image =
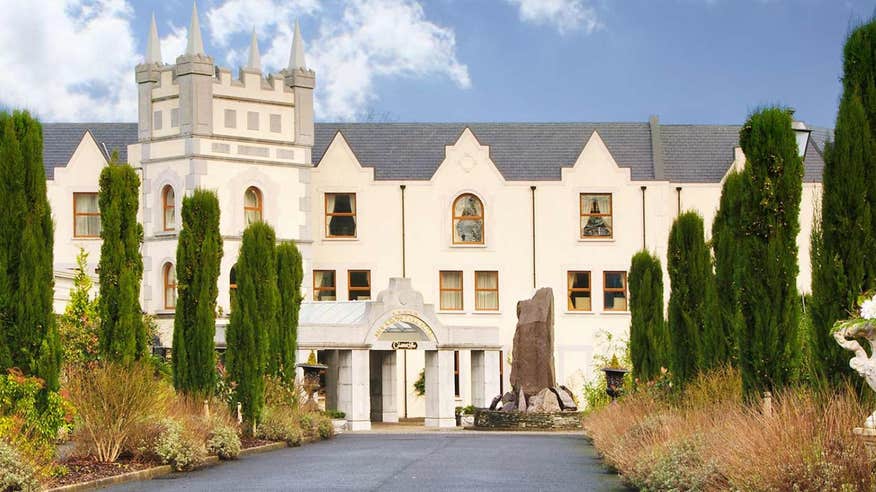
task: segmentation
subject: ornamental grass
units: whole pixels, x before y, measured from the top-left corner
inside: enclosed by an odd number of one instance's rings
[[[859,437],[851,430],[862,423],[868,413],[852,388],[831,392],[799,388],[784,391],[773,398],[771,415],[765,415],[760,402],[745,403],[741,395],[741,380],[736,370],[721,369],[697,378],[680,394],[670,395],[648,390],[636,391],[613,404],[586,415],[584,423],[585,431],[608,465],[616,469],[630,485],[646,490],[714,490],[781,491],[874,490],[876,483],[873,464]]]

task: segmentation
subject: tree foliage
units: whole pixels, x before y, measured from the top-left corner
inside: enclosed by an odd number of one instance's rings
[[[99,181],[99,205],[101,217],[101,236],[102,242],[99,268],[101,336],[100,341],[101,354],[105,359],[126,364],[144,357],[148,344],[146,327],[143,322],[140,301],[140,288],[143,270],[143,263],[140,251],[143,234],[142,226],[137,221],[139,187],[140,181],[136,172],[130,165],[118,163],[118,156],[114,153],[109,165],[102,170]]]
[[[724,339],[727,346],[731,347],[730,356],[731,360],[737,356],[737,338],[742,322],[739,306],[739,288],[736,276],[743,258],[739,253],[738,245],[741,235],[741,203],[745,190],[745,179],[742,173],[734,171],[727,176],[722,188],[719,208],[712,226],[712,246],[714,254],[714,262],[717,308],[716,328],[719,336]]]
[[[48,390],[57,390],[61,356],[61,349],[53,312],[53,226],[50,207],[46,195],[46,181],[42,155],[42,129],[40,123],[26,112],[0,113],[0,206],[3,211],[0,215],[0,370],[17,367],[27,375],[34,375],[44,380]]]
[[[81,248],[77,258],[77,266],[73,281],[73,288],[70,292],[70,299],[63,314],[59,316],[59,333],[63,350],[63,363],[76,365],[96,360],[99,354],[99,301],[97,297],[92,297],[91,292],[93,282],[88,272],[87,259],[89,254]]]
[[[844,351],[833,341],[830,331],[836,321],[847,318],[860,294],[876,287],[876,212],[876,144],[873,133],[876,129],[876,91],[873,86],[876,75],[876,24],[872,22],[854,30],[847,40],[844,50],[843,92],[837,116],[834,142],[825,150],[820,218],[816,217],[811,239],[812,291],[811,314],[813,334],[809,337],[821,373],[829,380],[837,382],[851,374]]]
[[[248,422],[255,424],[259,421],[264,404],[264,377],[267,373],[270,342],[276,337],[277,329],[278,290],[277,285],[277,266],[274,229],[262,222],[255,222],[244,231],[236,268],[237,291],[235,304],[231,314],[230,325],[226,333],[226,364],[230,379],[237,383],[236,392],[237,400],[242,403],[244,416]]]
[[[717,336],[715,313],[716,299],[710,252],[705,243],[703,219],[697,212],[689,211],[678,216],[671,227],[668,249],[668,268],[671,285],[668,320],[672,352],[672,370],[675,379],[682,384],[690,380],[702,369],[713,367],[729,358],[729,348],[724,340]]]
[[[302,299],[301,286],[303,275],[302,259],[301,254],[293,242],[285,242],[277,246],[277,260],[278,310],[277,335],[271,344],[271,351],[269,359],[269,373],[280,377],[288,383],[294,379],[295,373],[294,369],[297,343],[297,334],[299,310]]]
[[[797,149],[795,134],[791,128],[791,111],[774,107],[761,110],[751,115],[740,132],[740,144],[747,160],[744,174],[746,191],[743,195],[741,206],[741,238],[738,251],[743,259],[738,267],[739,304],[743,322],[739,340],[740,365],[745,393],[751,395],[766,390],[779,389],[791,382],[796,370],[794,362],[799,354],[799,303],[796,282],[798,273],[797,240],[802,189],[803,165]]]
[[[178,294],[175,313],[173,340],[174,355],[173,366],[174,385],[178,391],[207,395],[212,391],[215,381],[215,347],[214,343],[216,303],[223,242],[220,233],[220,210],[216,192],[198,189],[192,195],[182,198],[182,222],[177,249],[176,275]]]
[[[670,346],[669,337],[664,316],[663,287],[663,271],[659,258],[644,250],[633,255],[629,276],[631,323],[629,349],[631,353],[634,377],[642,381],[651,381],[660,376],[661,368],[669,368]]]

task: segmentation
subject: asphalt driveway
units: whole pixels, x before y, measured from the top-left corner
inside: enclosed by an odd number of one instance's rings
[[[448,433],[384,434],[344,434],[330,441],[243,457],[239,460],[188,473],[174,474],[149,481],[126,484],[109,489],[115,491],[162,491],[179,490],[202,491],[261,490],[382,490],[392,491],[501,490],[563,490],[610,491],[625,490],[616,476],[602,467],[592,447],[579,435],[535,434],[506,434],[452,432]]]

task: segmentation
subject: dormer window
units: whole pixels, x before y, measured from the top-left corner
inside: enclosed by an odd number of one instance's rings
[[[454,202],[452,212],[453,244],[484,244],[484,208],[480,199],[472,194],[468,193],[459,196]]]
[[[357,233],[356,200],[356,193],[325,193],[325,229],[326,237],[331,238],[355,238]]]

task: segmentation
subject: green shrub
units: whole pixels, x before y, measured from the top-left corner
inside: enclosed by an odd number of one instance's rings
[[[76,409],[83,441],[98,460],[104,462],[114,462],[125,448],[133,444],[132,439],[141,428],[164,414],[172,394],[172,388],[166,383],[156,378],[150,364],[143,362],[134,363],[127,366],[111,362],[104,362],[85,367],[74,368],[69,372],[67,387],[70,399]]]
[[[334,426],[330,418],[323,415],[319,415],[316,420],[317,433],[320,438],[324,440],[332,438],[334,435]]]
[[[263,419],[257,430],[257,437],[267,440],[274,441],[282,441],[291,446],[300,446],[302,439],[302,431],[299,427],[299,422],[296,417],[290,410],[272,407],[268,407],[264,412]]]
[[[275,376],[265,376],[265,405],[275,407],[286,407],[290,409],[298,409],[298,404],[299,393],[293,382],[285,382],[281,377]]]
[[[653,458],[654,462],[646,466],[651,467],[641,483],[633,483],[642,490],[659,490],[696,491],[707,490],[710,482],[718,472],[716,464],[710,461],[703,460],[701,446],[697,439],[690,439],[679,442],[671,443],[668,448]]]
[[[99,346],[99,313],[97,297],[91,295],[93,281],[88,273],[87,261],[88,253],[81,247],[77,259],[77,266],[73,280],[74,287],[70,292],[70,299],[63,314],[59,315],[57,324],[63,352],[63,363],[68,364],[80,364],[93,361],[98,358]]]
[[[425,377],[425,369],[420,371],[417,380],[413,384],[414,391],[417,396],[422,397],[425,395],[426,388]]]
[[[163,463],[171,465],[175,470],[180,471],[188,470],[203,462],[207,452],[203,441],[184,427],[182,423],[172,419],[165,419],[162,423],[162,430],[155,444],[155,454],[160,457]]]
[[[35,491],[40,490],[40,485],[37,479],[37,471],[9,444],[0,439],[0,490],[5,491]]]
[[[236,429],[226,424],[218,423],[213,428],[210,436],[206,444],[208,452],[216,455],[221,459],[228,460],[237,458],[240,453],[241,447],[241,442]]]
[[[346,415],[345,412],[333,409],[325,410],[324,414],[328,417],[332,419],[344,419]]]
[[[298,421],[299,427],[305,436],[311,438],[316,437],[317,433],[317,422],[315,421],[314,414],[310,413],[299,413],[298,416]]]

